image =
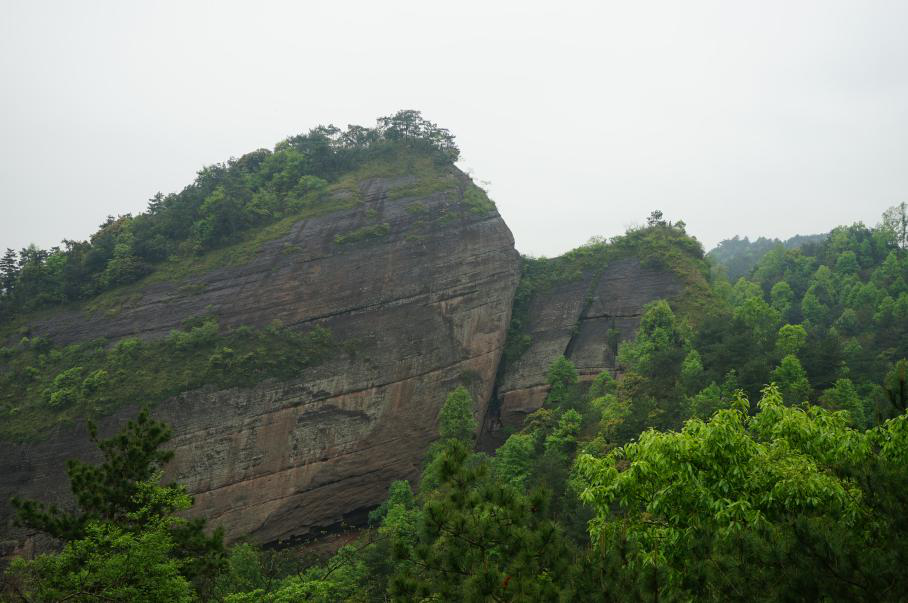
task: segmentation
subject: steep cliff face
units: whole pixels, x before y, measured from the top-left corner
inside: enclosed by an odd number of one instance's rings
[[[337,523],[382,502],[391,480],[416,478],[424,451],[436,436],[437,415],[448,390],[465,383],[475,398],[477,418],[485,414],[505,338],[519,267],[511,233],[488,200],[456,168],[449,168],[428,184],[407,173],[359,178],[349,189],[334,192],[338,199],[353,195],[358,200],[342,210],[295,222],[288,232],[263,243],[247,261],[178,279],[139,284],[108,306],[65,310],[32,322],[30,330],[60,345],[104,336],[110,342],[129,336],[158,340],[193,316],[214,315],[223,330],[245,325],[262,327],[278,320],[286,327],[304,330],[318,325],[329,329],[339,349],[326,362],[307,369],[291,380],[269,380],[248,388],[192,390],[157,404],[152,414],[173,426],[175,459],[167,472],[186,485],[197,501],[192,511],[225,528],[229,538],[248,536],[259,542],[275,542]],[[7,501],[12,494],[66,503],[65,459],[74,456],[89,459],[94,454],[84,428],[79,424],[53,427],[33,443],[2,443],[0,456],[0,526],[20,540],[25,534],[7,528],[12,517]],[[102,434],[113,432],[138,410],[134,404],[100,420]]]

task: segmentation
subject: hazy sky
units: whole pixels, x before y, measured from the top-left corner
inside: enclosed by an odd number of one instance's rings
[[[860,220],[873,225],[885,208],[908,197],[908,2],[848,1],[501,2],[483,1],[178,2],[0,0],[0,246],[19,248],[31,242],[46,246],[89,236],[106,215],[142,211],[153,193],[179,191],[201,166],[235,157],[321,123],[373,125],[375,117],[411,107],[457,134],[463,167],[485,182],[524,254],[556,255],[597,235],[615,236],[659,207],[669,219],[682,219],[707,248],[733,234],[780,236],[816,232]]]

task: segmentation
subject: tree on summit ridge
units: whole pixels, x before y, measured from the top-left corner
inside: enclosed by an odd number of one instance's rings
[[[894,242],[901,250],[908,249],[908,204],[903,202],[886,210],[882,215],[881,226],[891,233]]]

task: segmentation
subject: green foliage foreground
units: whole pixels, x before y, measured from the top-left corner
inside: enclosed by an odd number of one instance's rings
[[[572,388],[571,363],[561,359],[553,365],[551,406],[531,415],[522,433],[512,435],[493,458],[470,451],[471,438],[448,428],[471,420],[461,392],[451,396],[445,406],[447,436],[430,453],[420,491],[415,495],[405,481],[393,484],[387,501],[372,515],[372,528],[330,560],[284,580],[279,586],[229,595],[227,601],[601,601],[900,601],[908,586],[904,565],[908,559],[908,416],[902,415],[864,432],[851,426],[849,413],[812,406],[785,407],[778,388],[768,385],[755,413],[739,390],[731,404],[705,420],[690,418],[680,431],[646,431],[636,440],[619,447],[603,445],[604,432],[583,444],[581,433],[596,416],[594,400],[614,395],[618,384],[608,376],[599,377],[586,394]],[[571,529],[577,518],[589,518],[588,529],[577,535]]]
[[[371,514],[369,528],[325,562],[306,567],[291,563],[275,575],[273,557],[246,544],[235,545],[225,559],[218,534],[206,536],[201,522],[190,522],[175,515],[191,503],[180,486],[160,486],[158,468],[170,458],[158,447],[170,437],[166,428],[142,415],[117,437],[99,443],[105,459],[99,467],[73,462],[68,466],[78,509],[66,513],[31,502],[17,502],[21,522],[62,539],[63,550],[30,561],[16,560],[6,576],[8,599],[32,601],[169,601],[214,600],[231,602],[360,601],[899,601],[908,589],[908,516],[908,415],[902,414],[866,431],[854,428],[849,413],[810,405],[786,406],[776,385],[766,387],[755,414],[741,391],[707,419],[689,418],[678,431],[650,429],[618,447],[610,439],[623,382],[603,373],[584,391],[570,362],[562,358],[553,363],[546,406],[528,417],[523,430],[511,436],[494,457],[471,451],[476,427],[472,399],[463,387],[451,393],[440,412],[440,440],[429,450],[417,493],[405,481],[392,484],[387,501]],[[664,321],[652,333],[662,332],[671,324]]]
[[[599,457],[587,454],[578,457],[576,471],[584,487],[580,497],[597,512],[589,527],[595,550],[604,564],[617,564],[616,570],[642,599],[648,593],[672,600],[808,600],[898,600],[908,590],[908,575],[903,571],[908,558],[908,524],[904,512],[908,504],[908,418],[905,414],[865,433],[849,427],[849,415],[816,407],[786,408],[776,387],[766,387],[757,415],[749,416],[746,402],[716,413],[709,421],[689,420],[680,432],[645,431],[639,440]]]

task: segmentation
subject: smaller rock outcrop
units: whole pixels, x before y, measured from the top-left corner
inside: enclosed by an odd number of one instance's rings
[[[637,253],[623,253],[619,258],[603,258],[601,265],[587,265],[569,278],[556,279],[533,293],[522,312],[523,322],[520,334],[510,334],[526,338],[529,343],[518,357],[505,364],[499,374],[496,389],[497,404],[486,421],[483,448],[493,448],[503,427],[519,428],[526,416],[541,407],[548,391],[547,372],[552,362],[563,355],[575,364],[582,380],[589,380],[604,370],[616,371],[617,346],[621,341],[633,338],[646,304],[658,299],[679,300],[690,293],[691,289],[705,288],[705,281],[698,271],[676,271],[663,262],[647,262]]]

